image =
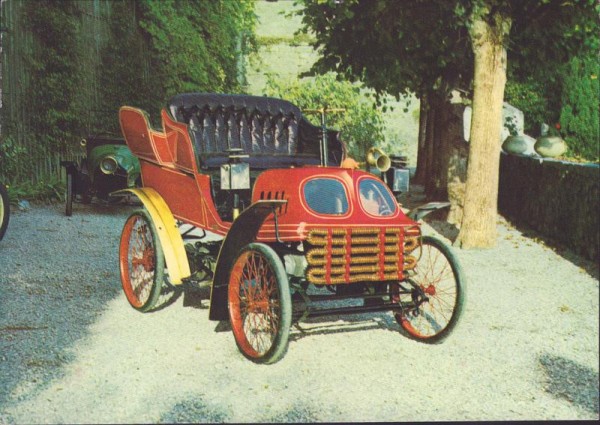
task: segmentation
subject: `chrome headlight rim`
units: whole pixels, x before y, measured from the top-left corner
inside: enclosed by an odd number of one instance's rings
[[[118,162],[116,158],[114,156],[110,155],[103,158],[99,163],[99,167],[102,172],[103,173],[107,175],[113,175],[118,169]]]

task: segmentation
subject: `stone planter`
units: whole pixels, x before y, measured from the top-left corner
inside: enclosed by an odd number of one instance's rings
[[[536,152],[542,156],[552,158],[557,157],[565,153],[567,149],[566,143],[561,137],[557,136],[541,136],[537,141],[534,147]]]

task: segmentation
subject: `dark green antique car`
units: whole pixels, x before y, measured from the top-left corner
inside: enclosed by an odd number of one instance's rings
[[[10,206],[7,189],[1,182],[0,185],[0,239],[1,241],[7,229],[9,219],[10,211]]]
[[[111,192],[121,189],[133,187],[140,184],[140,167],[138,159],[132,155],[123,138],[108,136],[89,136],[81,140],[81,145],[85,150],[86,154],[78,164],[73,161],[62,161],[61,165],[65,166],[67,175],[66,194],[66,216],[72,215],[72,209],[73,201],[79,200],[83,203],[90,203],[94,197],[107,202],[114,202],[119,200],[108,197]]]

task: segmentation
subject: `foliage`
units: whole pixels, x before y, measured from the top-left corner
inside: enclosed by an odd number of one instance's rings
[[[296,46],[305,45],[309,44],[314,41],[313,37],[304,33],[294,34],[294,37],[284,36],[260,36],[256,38],[257,45],[265,47],[270,46],[281,44],[287,44],[291,46]]]
[[[178,92],[193,91],[235,92],[241,90],[245,74],[243,55],[255,47],[254,33],[255,29],[254,0],[231,1],[139,0],[111,1],[107,0],[65,1],[38,0],[18,2],[15,9],[20,11],[18,23],[21,50],[12,53],[22,56],[25,66],[20,75],[10,75],[11,79],[19,81],[17,97],[21,103],[2,108],[2,146],[0,153],[0,166],[6,175],[18,170],[17,180],[31,179],[29,171],[37,158],[43,159],[44,166],[53,161],[52,168],[59,169],[55,163],[56,153],[69,153],[87,131],[120,133],[117,116],[119,106],[126,104],[140,107],[151,113],[154,122],[158,122],[158,114],[167,99]],[[6,122],[9,107],[18,118],[16,123]],[[83,25],[93,20],[93,25]]]
[[[560,106],[560,90],[552,90],[549,86],[544,84],[537,80],[531,78],[522,82],[508,80],[506,87],[505,94],[505,100],[515,107],[523,111],[525,116],[524,133],[537,138],[540,134],[540,124],[547,123],[557,122]]]
[[[73,134],[78,134],[82,129],[81,99],[78,95],[81,84],[81,73],[79,67],[81,51],[81,45],[77,42],[80,29],[80,11],[76,2],[54,2],[50,0],[43,0],[34,2],[24,2],[23,16],[27,29],[34,37],[34,49],[26,53],[25,59],[28,64],[28,83],[25,96],[26,108],[32,113],[28,116],[32,132],[31,136],[40,141],[41,148],[47,151],[61,149]]]
[[[150,66],[156,79],[162,81],[155,96],[165,99],[178,93],[197,91],[213,91],[217,92],[236,91],[240,89],[240,55],[248,51],[248,46],[242,42],[252,34],[255,20],[252,1],[227,1],[191,2],[183,0],[145,0],[139,4],[140,14],[139,25],[149,40],[150,50]]]
[[[255,46],[254,29],[256,20],[253,1],[228,1],[192,2],[181,0],[131,0],[113,3],[111,26],[114,41],[106,45],[102,53],[103,62],[101,74],[104,82],[104,111],[117,111],[122,104],[132,104],[150,112],[154,122],[159,122],[159,114],[166,100],[176,94],[187,92],[235,92],[240,90],[244,82],[243,56]]]
[[[24,148],[15,142],[14,138],[10,134],[1,136],[0,143],[0,182],[11,182],[13,177],[21,172],[23,167],[22,164],[26,163],[26,153]]]
[[[132,0],[111,3],[111,18],[109,23],[110,41],[104,45],[100,51],[100,61],[98,73],[101,84],[99,88],[101,92],[100,101],[96,111],[92,133],[107,131],[118,134],[120,130],[117,115],[120,107],[127,104],[133,105],[148,111],[157,112],[159,105],[164,101],[153,87],[160,86],[160,82],[153,73],[148,72],[149,64],[149,57],[147,43],[141,35],[139,30],[137,21],[134,17],[138,16],[139,2]]]
[[[600,136],[599,119],[600,89],[598,81],[599,67],[596,54],[583,59],[573,58],[568,65],[563,87],[562,106],[560,117],[561,133],[569,148],[568,155],[573,156],[580,156],[593,161],[598,161],[600,154],[599,150]]]
[[[322,56],[313,68],[313,72],[336,71],[349,80],[361,80],[371,87],[395,95],[412,91],[419,97],[433,90],[446,93],[453,88],[469,89],[473,75],[473,54],[468,33],[474,14],[489,12],[484,18],[492,20],[495,13],[511,17],[512,25],[508,47],[509,62],[513,67],[513,77],[520,80],[526,79],[533,74],[554,74],[556,64],[565,63],[571,57],[584,49],[591,50],[598,48],[598,29],[597,14],[600,9],[593,0],[444,0],[403,0],[401,5],[386,0],[306,1],[303,15],[304,31],[312,30],[315,34],[314,47],[321,49]]]
[[[335,128],[341,132],[341,137],[346,143],[352,156],[361,160],[365,157],[367,149],[383,142],[383,128],[381,112],[366,101],[361,94],[360,86],[337,80],[333,72],[311,79],[307,79],[287,81],[277,81],[270,77],[267,82],[266,95],[285,99],[290,101],[303,110],[308,109],[316,109],[326,106],[330,108],[346,108],[344,113],[335,112],[326,115],[328,128]],[[305,114],[314,125],[320,125],[320,114]]]
[[[10,203],[16,205],[21,200],[29,200],[47,203],[60,201],[61,203],[65,198],[65,183],[56,178],[46,181],[34,183],[30,182],[23,182],[12,185],[7,188]]]
[[[445,97],[452,89],[459,88],[468,91],[472,89],[473,67],[473,54],[468,33],[474,14],[492,11],[511,18],[512,24],[507,46],[509,71],[508,99],[526,112],[533,126],[536,121],[555,121],[558,117],[560,94],[560,68],[572,57],[590,51],[596,52],[599,44],[598,15],[600,8],[594,0],[437,0],[403,0],[401,5],[385,0],[352,0],[341,2],[332,0],[318,2],[304,1],[303,19],[305,31],[312,30],[315,35],[314,47],[319,49],[322,55],[313,68],[312,73],[335,71],[345,78],[354,81],[359,80],[381,93],[387,92],[395,96],[412,92],[419,98],[433,91]]]
[[[354,0],[345,2],[305,2],[303,21],[306,30],[311,29],[315,35],[314,47],[320,49],[322,56],[314,65],[313,72],[336,71],[341,77],[352,81],[361,80],[381,94],[386,92],[399,98],[401,94],[414,93],[419,97],[435,88],[446,92],[455,87],[460,87],[470,80],[473,71],[469,59],[472,55],[465,29],[455,27],[453,19],[453,2],[408,0],[403,1],[401,7],[396,3],[383,0],[369,1]]]

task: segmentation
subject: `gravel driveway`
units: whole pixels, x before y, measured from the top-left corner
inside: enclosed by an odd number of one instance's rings
[[[468,294],[461,323],[443,344],[430,346],[401,337],[391,313],[310,319],[292,330],[288,353],[281,362],[267,367],[247,361],[238,351],[228,327],[208,320],[207,300],[201,308],[183,306],[183,297],[167,308],[145,315],[131,309],[121,293],[117,259],[119,234],[126,217],[134,206],[75,205],[73,216],[65,218],[62,205],[36,206],[26,212],[15,212],[0,249],[0,423],[106,423],[392,421],[599,419],[598,365],[599,361],[599,288],[597,264],[587,263],[566,253],[559,254],[499,219],[499,246],[493,250],[456,251],[468,279]]]

